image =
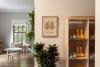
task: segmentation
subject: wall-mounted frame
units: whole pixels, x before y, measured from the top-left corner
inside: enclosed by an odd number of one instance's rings
[[[42,36],[45,37],[49,37],[53,38],[58,37],[58,17],[56,16],[42,16]]]

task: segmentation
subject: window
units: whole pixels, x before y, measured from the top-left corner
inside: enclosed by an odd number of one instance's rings
[[[16,24],[14,21],[12,26],[13,30],[13,43],[25,42],[26,40],[27,28],[27,23],[24,21],[16,21]]]

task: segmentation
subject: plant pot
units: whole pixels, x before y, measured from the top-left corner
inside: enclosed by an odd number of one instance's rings
[[[56,67],[56,65],[54,64],[52,64],[47,67]]]

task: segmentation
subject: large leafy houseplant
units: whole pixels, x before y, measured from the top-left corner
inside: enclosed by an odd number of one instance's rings
[[[28,13],[30,20],[31,27],[31,31],[26,34],[27,38],[31,43],[34,42],[34,38],[35,32],[34,34],[35,29],[34,28],[35,25],[34,20],[35,22],[34,15],[34,11],[33,11],[29,13]]]
[[[58,55],[59,55],[56,44],[51,45],[50,44],[48,48],[44,48],[44,43],[38,43],[34,44],[34,46],[35,56],[37,61],[40,66],[41,67],[55,67],[56,60],[57,62],[59,60]]]

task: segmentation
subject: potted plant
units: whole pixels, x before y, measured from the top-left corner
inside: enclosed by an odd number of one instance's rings
[[[56,44],[51,45],[50,44],[48,48],[44,48],[44,43],[38,43],[34,44],[33,48],[34,48],[36,60],[39,66],[42,67],[55,67],[56,60],[57,62],[59,60],[58,55],[59,55]]]

